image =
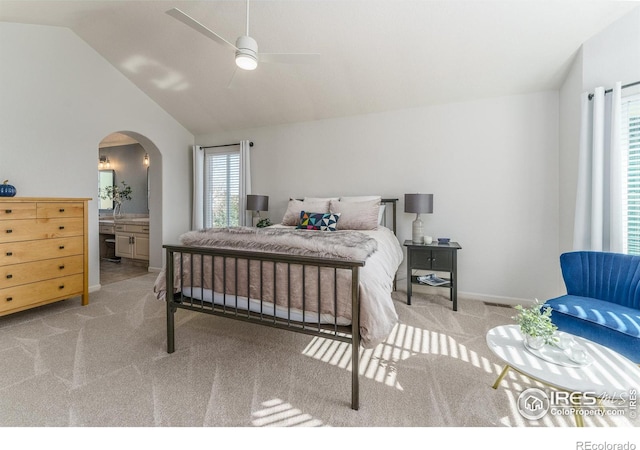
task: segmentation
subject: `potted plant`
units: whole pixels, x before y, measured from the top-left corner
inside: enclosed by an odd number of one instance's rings
[[[551,320],[552,309],[548,306],[542,304],[536,299],[534,304],[529,307],[524,307],[521,305],[514,306],[518,313],[513,318],[516,320],[525,339],[525,343],[532,348],[537,349],[541,348],[544,344],[551,344],[555,343],[555,334],[557,327]]]
[[[256,227],[261,228],[267,227],[272,225],[272,223],[269,218],[262,218],[257,222]]]
[[[123,181],[121,181],[122,187],[117,186],[119,185],[108,186],[100,190],[100,197],[103,199],[111,199],[114,203],[113,215],[115,220],[123,216],[122,208],[122,204],[124,200],[132,200],[132,188]]]

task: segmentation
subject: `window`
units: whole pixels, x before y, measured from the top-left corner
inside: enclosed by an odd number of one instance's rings
[[[626,174],[626,197],[624,201],[625,208],[624,225],[625,234],[624,239],[625,253],[640,255],[640,93],[622,98],[621,125],[622,123],[621,140],[624,167],[622,172]]]
[[[240,154],[239,150],[206,149],[204,159],[204,227],[217,227],[238,226],[240,222],[239,212],[240,208]]]

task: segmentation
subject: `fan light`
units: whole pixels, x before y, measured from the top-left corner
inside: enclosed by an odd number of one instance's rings
[[[258,64],[256,58],[251,55],[247,54],[243,54],[237,51],[235,60],[237,66],[242,69],[247,70],[255,70]]]
[[[240,36],[236,41],[236,54],[235,60],[238,67],[245,70],[252,70],[256,69],[258,62],[257,56],[258,48],[256,41],[249,36]]]

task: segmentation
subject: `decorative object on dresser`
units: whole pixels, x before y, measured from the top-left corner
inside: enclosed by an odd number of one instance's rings
[[[88,291],[88,198],[14,198],[0,200],[0,294],[0,316],[20,311],[77,296],[82,296],[82,305],[87,305],[89,300]]]
[[[412,242],[418,244],[424,243],[423,234],[423,224],[420,215],[423,213],[433,213],[433,194],[405,194],[405,213],[416,213],[416,218],[412,224]]]
[[[446,244],[433,243],[429,244],[416,244],[409,240],[405,240],[404,245],[407,249],[407,304],[411,305],[412,288],[413,284],[428,286],[435,286],[448,288],[450,292],[450,299],[454,311],[457,311],[457,251],[462,247],[456,242],[451,241]],[[444,272],[448,273],[449,279],[443,279],[438,277],[434,274],[429,274],[425,276],[414,275],[413,270]]]
[[[0,184],[0,197],[14,197],[16,194],[16,188],[8,183],[8,180],[4,180],[3,184]]]
[[[263,220],[260,215],[260,211],[268,211],[268,207],[269,197],[265,195],[254,195],[248,194],[246,200],[246,210],[256,212],[256,217],[253,218],[253,222],[259,227],[269,226],[267,225],[258,225],[262,222],[264,224]]]

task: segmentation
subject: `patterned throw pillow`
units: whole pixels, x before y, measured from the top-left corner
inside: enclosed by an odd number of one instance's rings
[[[296,229],[318,230],[325,231],[336,231],[336,225],[341,214],[323,213],[314,213],[303,211],[300,212],[300,222]]]

